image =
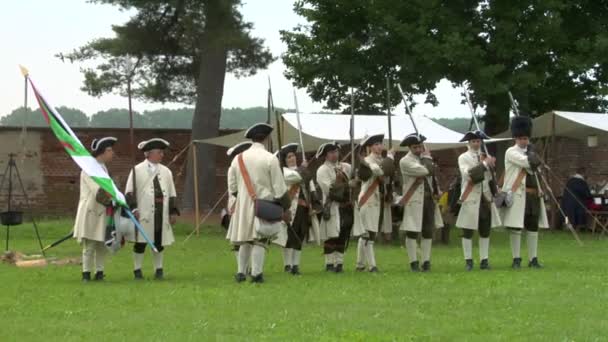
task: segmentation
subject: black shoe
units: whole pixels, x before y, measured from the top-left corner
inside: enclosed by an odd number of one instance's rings
[[[90,281],[91,279],[91,273],[89,272],[82,272],[82,282],[86,282],[85,283]]]
[[[412,272],[419,272],[420,270],[419,262],[417,261],[415,261],[410,263],[410,267]]]
[[[95,279],[97,281],[103,281],[105,277],[103,271],[97,271],[95,274],[94,280]]]
[[[291,268],[290,273],[293,275],[301,275],[301,274],[299,270],[299,265],[293,265]]]
[[[155,277],[153,277],[157,280],[163,280],[164,278],[164,273],[162,268],[158,268],[160,269],[156,269],[155,273]]]
[[[284,272],[288,272],[287,273],[291,272],[292,268],[292,266],[290,265],[285,265],[284,268]]]
[[[431,271],[431,262],[429,261],[424,261],[422,265],[422,272],[427,272]]]
[[[334,272],[335,270],[335,268],[333,264],[326,264],[325,269],[328,272]]]
[[[366,270],[366,267],[364,266],[357,266],[356,269],[357,272],[362,272]]]
[[[473,269],[473,260],[471,259],[466,259],[465,262],[465,270],[468,271],[472,271]]]
[[[246,281],[246,275],[242,273],[237,273],[235,276],[235,280],[238,284],[239,283]]]
[[[539,269],[543,268],[542,264],[540,264],[537,258],[538,257],[534,257],[533,259],[529,261],[528,267],[533,268]]]
[[[490,270],[491,268],[488,259],[482,259],[480,263],[480,269],[483,270]]]
[[[379,271],[379,269],[375,266],[373,267],[369,270],[369,272],[374,273],[378,273]]]
[[[520,269],[521,267],[521,258],[515,258],[513,259],[512,268],[515,269]]]
[[[343,264],[337,264],[335,267],[334,272],[337,273],[343,273]]]
[[[144,278],[143,279],[143,274],[141,270],[142,269],[137,269],[139,270],[134,270],[134,279],[137,280],[143,280]]]
[[[252,276],[251,281],[253,283],[264,283],[264,281],[263,274],[261,273],[255,276]]]

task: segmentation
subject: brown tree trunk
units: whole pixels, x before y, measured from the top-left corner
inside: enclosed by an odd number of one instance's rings
[[[225,38],[232,22],[232,8],[229,2],[218,0],[205,1],[206,21],[206,30],[201,40],[200,68],[197,83],[197,96],[192,124],[192,139],[196,140],[216,137],[219,133],[219,129],[224,85],[227,63],[227,53],[228,49]],[[198,177],[199,196],[201,209],[209,208],[217,200],[215,192],[216,174],[215,166],[216,150],[214,146],[206,144],[197,144],[197,151],[198,175],[193,175],[192,154],[188,155],[187,176],[184,186],[183,206],[190,209],[194,208],[194,176]]]

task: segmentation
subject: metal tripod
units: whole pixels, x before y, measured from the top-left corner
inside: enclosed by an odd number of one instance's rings
[[[14,171],[22,191],[25,201],[26,208],[33,225],[40,248],[42,254],[45,255],[38,228],[35,220],[31,212],[31,208],[29,200],[14,158],[17,154],[10,153],[8,163],[0,183],[0,191],[1,191],[8,176],[8,191],[7,206],[8,208],[6,214],[10,215],[16,212],[11,209],[13,190],[13,171]],[[10,224],[6,221],[6,251],[8,251],[9,246],[10,226],[19,224],[21,223]]]

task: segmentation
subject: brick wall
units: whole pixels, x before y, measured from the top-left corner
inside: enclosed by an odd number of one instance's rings
[[[79,169],[58,143],[51,131],[47,129],[30,129],[24,142],[20,142],[20,128],[0,127],[0,178],[5,171],[9,153],[18,153],[17,164],[25,187],[36,214],[52,216],[68,216],[74,214],[79,197]],[[586,165],[591,184],[608,180],[608,146],[587,148],[584,141],[562,138],[558,138],[553,146],[548,149],[548,162],[563,183],[580,165]],[[85,145],[89,146],[93,138],[110,135],[118,138],[120,143],[115,146],[116,156],[110,167],[110,171],[118,186],[123,189],[131,166],[129,141],[129,131],[125,129],[107,129],[87,128],[74,131]],[[190,130],[170,130],[136,129],[136,142],[154,137],[160,137],[171,142],[171,147],[165,157],[165,165],[190,142]],[[451,150],[435,151],[433,154],[439,165],[438,180],[442,189],[446,190],[451,180],[458,174],[457,158],[464,148]],[[219,198],[226,190],[226,176],[228,161],[225,157],[226,148],[217,147],[216,153],[216,190],[213,199]],[[185,165],[187,153],[185,153],[169,166],[174,174],[178,194],[182,193],[186,174]],[[6,207],[7,183],[0,190],[0,210],[4,211]],[[498,151],[499,165],[505,150],[512,142],[506,142],[490,148]],[[23,206],[24,199],[17,187],[13,202],[18,208]],[[562,188],[552,179],[552,185],[557,193],[561,194]],[[143,154],[138,154],[138,161],[143,160]],[[206,193],[200,194],[202,200]],[[15,181],[14,187],[18,186]]]

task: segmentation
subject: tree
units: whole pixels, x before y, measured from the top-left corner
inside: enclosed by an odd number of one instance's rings
[[[330,2],[319,0],[298,0],[294,10],[308,21],[308,25],[299,26],[288,32],[282,32],[282,38],[289,47],[283,59],[287,67],[286,76],[307,89],[313,100],[326,101],[329,108],[334,109],[348,105],[347,87],[358,88],[359,109],[382,108],[385,100],[384,89],[386,75],[405,86],[408,93],[427,93],[427,103],[436,101],[431,92],[438,80],[446,78],[459,86],[465,83],[472,92],[473,103],[486,107],[485,128],[491,135],[508,127],[509,98],[506,93],[511,90],[520,103],[520,110],[535,115],[554,109],[593,111],[604,111],[608,105],[606,101],[608,37],[608,6],[603,1],[548,0],[544,1],[526,0],[420,0],[406,1],[338,0]]]
[[[174,110],[166,109],[162,109],[144,112],[143,116],[145,117],[148,128],[167,128],[182,129],[189,128],[191,125],[194,112],[193,108],[184,107],[184,108]]]
[[[86,114],[78,109],[63,106],[56,108],[69,126],[74,127],[89,127],[89,119]],[[21,107],[14,110],[9,114],[0,118],[0,124],[7,126],[22,126],[24,123],[25,110]],[[26,126],[33,127],[44,127],[48,126],[39,108],[34,111],[28,108]]]
[[[92,115],[90,124],[92,127],[113,128],[123,128],[129,126],[129,114],[128,109],[121,109],[113,108],[108,110],[98,112]],[[133,126],[136,128],[146,128],[148,127],[146,118],[137,112],[133,112]]]
[[[117,37],[96,39],[65,57],[80,61],[95,59],[105,60],[94,69],[85,69],[84,89],[94,96],[113,91],[124,94],[124,56],[131,56],[135,59],[131,75],[134,83],[133,96],[150,101],[195,103],[195,108],[192,123],[192,139],[201,139],[218,136],[225,72],[232,72],[239,76],[253,75],[259,68],[265,68],[274,59],[262,40],[251,35],[252,24],[245,21],[239,11],[241,0],[92,0],[96,3],[117,5],[126,10],[136,10],[135,14],[126,24],[112,26]],[[198,158],[201,175],[200,189],[202,194],[207,194],[203,202],[208,205],[214,200],[215,148],[208,145],[200,145]],[[190,207],[193,187],[191,165],[188,166],[188,178],[185,183],[185,205]]]

